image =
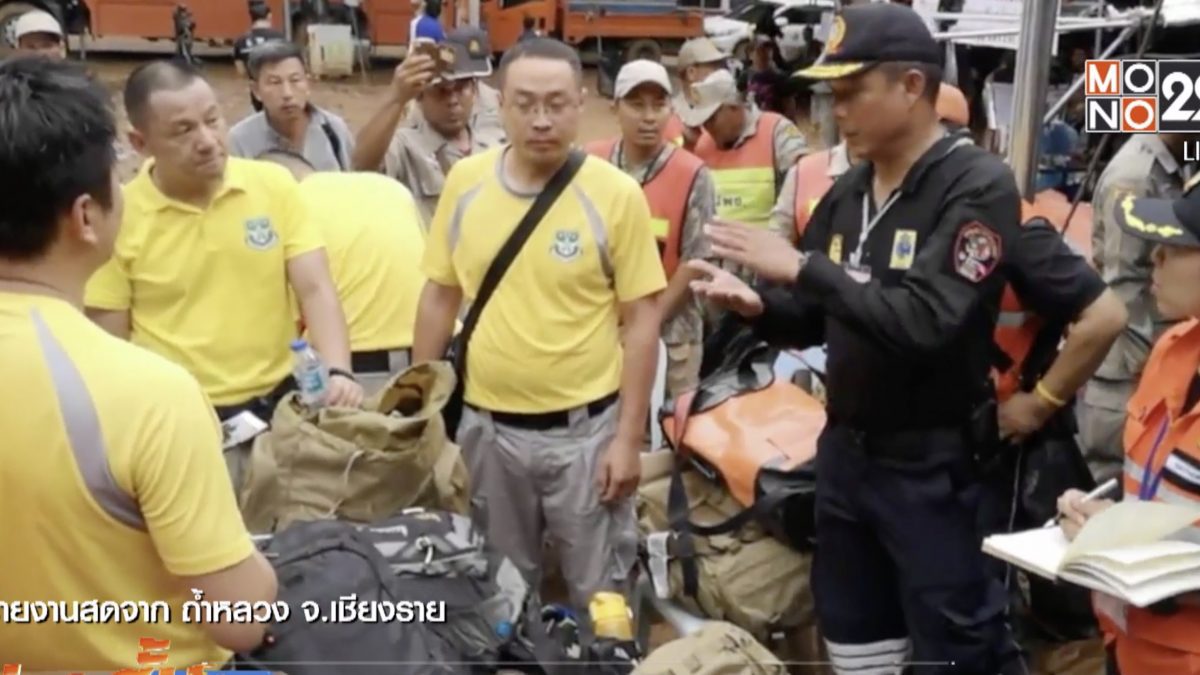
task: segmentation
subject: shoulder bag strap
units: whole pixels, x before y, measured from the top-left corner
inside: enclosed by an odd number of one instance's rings
[[[499,251],[484,276],[475,300],[469,308],[459,336],[458,347],[454,364],[460,382],[465,380],[469,343],[483,310],[505,274],[536,227],[578,172],[587,157],[582,151],[572,150],[567,160],[549,181]]]
[[[343,161],[342,152],[342,144],[331,124],[328,119],[323,117],[320,125],[331,147],[336,162],[341,170],[346,171],[348,168]]]

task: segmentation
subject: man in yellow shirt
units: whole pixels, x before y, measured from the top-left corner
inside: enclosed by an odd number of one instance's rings
[[[269,421],[277,399],[291,387],[292,358],[288,348],[297,332],[288,297],[289,288],[294,291],[314,345],[331,372],[327,404],[353,406],[360,404],[363,390],[353,379],[345,319],[329,271],[323,242],[305,208],[295,181],[284,169],[268,163],[226,157],[226,124],[212,88],[199,74],[178,63],[159,61],[140,67],[131,74],[124,91],[125,106],[133,127],[129,140],[135,149],[151,158],[124,191],[128,207],[112,258],[89,282],[85,301],[94,318],[108,330],[184,365],[200,382],[224,421],[246,411]],[[245,444],[226,451],[232,478],[238,486],[249,446]]]
[[[76,65],[39,59],[14,59],[0,65],[0,182],[7,192],[0,216],[0,365],[6,384],[0,391],[0,552],[0,597],[4,602],[0,642],[0,663],[19,663],[28,671],[108,671],[135,666],[141,637],[170,640],[170,664],[179,668],[207,661],[214,668],[228,662],[232,651],[251,650],[262,640],[263,625],[183,623],[182,606],[199,589],[208,601],[274,602],[276,577],[247,534],[221,460],[219,426],[197,382],[181,367],[103,331],[83,315],[84,283],[111,253],[121,223],[122,195],[115,173],[115,125],[107,92]],[[116,604],[147,603],[132,620],[102,621]]]
[[[425,246],[424,228],[413,195],[402,184],[375,172],[317,172],[303,156],[276,149],[258,157],[287,167],[301,184],[301,194],[325,240],[332,275],[347,316],[354,372],[368,394],[376,393],[395,374],[411,364],[411,349],[418,300],[425,280],[419,269]]]
[[[489,538],[535,585],[540,575],[543,536],[548,532],[557,542],[572,604],[583,613],[596,590],[623,591],[636,556],[636,529],[630,496],[637,487],[651,385],[654,378],[661,313],[656,298],[666,285],[653,233],[649,208],[638,182],[605,161],[590,156],[527,240],[480,316],[467,356],[464,411],[457,437],[471,469],[475,514],[485,520]],[[429,235],[422,269],[429,279],[421,296],[414,346],[415,361],[442,358],[463,296],[474,302],[486,269],[549,180],[566,164],[577,134],[583,99],[579,54],[559,41],[539,38],[516,44],[500,64],[502,111],[511,145],[461,160],[451,171]]]

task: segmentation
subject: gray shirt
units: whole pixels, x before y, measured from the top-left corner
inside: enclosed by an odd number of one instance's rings
[[[344,120],[339,116],[315,106],[310,106],[310,120],[302,148],[294,147],[290,141],[278,133],[269,123],[265,111],[253,114],[234,125],[229,133],[229,152],[235,156],[253,159],[270,150],[288,150],[300,154],[319,171],[337,171],[348,170],[352,165],[354,138]]]
[[[1085,399],[1089,404],[1120,410],[1140,375],[1152,345],[1171,324],[1160,315],[1150,289],[1152,244],[1123,232],[1116,222],[1117,210],[1126,196],[1161,198],[1176,198],[1180,196],[1184,178],[1181,167],[1160,138],[1154,135],[1136,135],[1129,139],[1111,160],[1098,181],[1093,200],[1094,213],[1093,236],[1094,262],[1103,279],[1128,307],[1129,322],[1124,332],[1120,335],[1089,385]]]

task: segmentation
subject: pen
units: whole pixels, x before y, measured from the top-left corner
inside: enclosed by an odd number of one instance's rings
[[[1102,497],[1109,493],[1119,484],[1117,478],[1112,478],[1085,495],[1081,501],[1086,502]],[[1059,514],[1047,521],[1043,527],[1050,527],[1056,525],[1063,515]]]

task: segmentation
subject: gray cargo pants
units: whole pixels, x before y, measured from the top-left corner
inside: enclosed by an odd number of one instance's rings
[[[531,430],[496,422],[488,412],[465,406],[457,436],[471,475],[473,518],[484,525],[490,545],[509,558],[536,589],[540,584],[544,536],[554,538],[572,604],[580,617],[586,616],[587,603],[596,591],[608,590],[628,594],[637,551],[637,529],[632,496],[615,505],[601,505],[596,482],[597,461],[615,435],[619,404],[615,403],[592,418],[584,407],[569,412],[570,425],[547,430]],[[580,621],[581,630],[591,622]]]

